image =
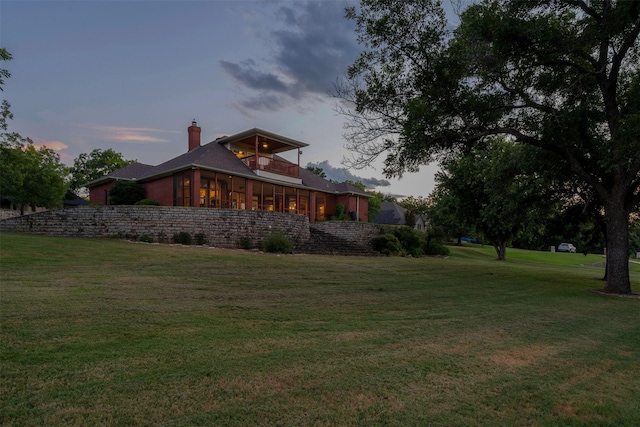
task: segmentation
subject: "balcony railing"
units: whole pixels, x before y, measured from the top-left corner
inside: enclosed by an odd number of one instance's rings
[[[271,158],[262,156],[256,156],[254,155],[243,158],[242,161],[253,170],[261,170],[291,177],[299,178],[299,166],[286,161]]]

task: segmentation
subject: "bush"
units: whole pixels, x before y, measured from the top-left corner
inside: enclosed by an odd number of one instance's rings
[[[449,255],[450,251],[448,247],[440,240],[434,239],[430,239],[423,248],[424,253],[427,255],[442,255],[444,256]]]
[[[187,232],[181,232],[173,235],[173,242],[177,244],[190,245],[191,245],[192,240],[191,235]]]
[[[403,226],[399,227],[395,227],[394,234],[398,239],[403,249],[409,254],[415,256],[419,253],[421,254],[416,256],[422,256],[422,248],[426,242],[427,238],[426,233],[412,228],[408,226]]]
[[[194,235],[196,245],[202,245],[206,244],[206,239],[204,234],[202,233],[198,233]]]
[[[372,244],[374,249],[379,252],[385,255],[397,255],[402,251],[402,247],[399,240],[395,236],[391,234],[382,234],[377,236],[372,239]]]
[[[239,248],[244,249],[251,249],[252,247],[252,242],[251,238],[244,236],[246,237],[241,237],[238,242],[238,244]]]
[[[135,205],[140,205],[155,206],[159,206],[159,203],[156,201],[152,199],[148,199],[146,198],[135,202]]]
[[[414,257],[419,257],[424,255],[424,248],[427,238],[426,233],[407,226],[394,226],[384,225],[380,227],[381,235],[390,235],[396,238],[398,245],[398,250],[394,251],[390,246],[385,254],[389,255],[393,254],[410,255]]]
[[[448,247],[444,244],[445,234],[441,228],[437,227],[432,227],[427,234],[427,240],[425,245],[423,246],[423,250],[426,255],[449,255],[450,251]]]
[[[274,231],[263,238],[261,245],[264,251],[272,253],[292,253],[293,249],[293,246],[289,239],[280,231]]]
[[[110,203],[113,205],[133,205],[146,198],[145,189],[141,184],[131,181],[117,180],[109,192],[110,196]]]
[[[345,211],[346,209],[344,204],[337,204],[335,208],[335,219],[338,220],[344,220],[346,219],[345,215]]]
[[[139,241],[149,243],[153,243],[153,238],[145,234],[139,237]]]

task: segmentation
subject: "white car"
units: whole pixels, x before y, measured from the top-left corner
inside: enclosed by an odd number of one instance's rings
[[[562,243],[558,246],[557,251],[558,252],[563,252],[576,253],[576,248],[573,244],[567,243]]]

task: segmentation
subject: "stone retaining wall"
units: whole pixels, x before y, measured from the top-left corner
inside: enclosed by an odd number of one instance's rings
[[[4,209],[0,209],[0,220],[20,216],[20,211],[16,210]]]
[[[142,236],[149,236],[156,242],[171,242],[175,233],[188,232],[191,236],[202,235],[205,243],[211,246],[227,248],[237,248],[242,246],[241,239],[255,248],[264,236],[275,230],[283,232],[297,247],[308,241],[310,235],[308,218],[304,216],[279,213],[241,210],[146,206],[87,206],[71,209],[53,210],[0,221],[0,231],[36,233],[60,236],[125,238],[137,240]]]
[[[374,237],[380,235],[380,229],[376,224],[347,221],[332,221],[330,222],[316,222],[310,223],[312,242],[304,248],[306,252],[315,253],[334,254],[357,255],[380,255],[373,250],[371,242]]]

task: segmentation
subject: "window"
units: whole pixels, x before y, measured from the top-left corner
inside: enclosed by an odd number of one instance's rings
[[[304,215],[308,216],[309,214],[309,191],[307,190],[299,190],[299,204],[298,213]]]
[[[245,193],[246,185],[246,179],[239,177],[233,177],[232,182],[233,186],[233,190],[231,193],[231,208],[238,209],[245,209],[246,203],[245,204],[246,192]]]
[[[186,171],[174,175],[174,206],[191,206],[190,193],[190,171]]]
[[[214,208],[219,206],[218,197],[220,192],[219,189],[219,184],[217,187],[216,185],[215,173],[211,176],[206,176],[201,178],[200,189],[200,207],[210,207]]]
[[[298,206],[297,205],[297,193],[295,188],[285,187],[285,212],[293,214],[297,213]]]
[[[325,203],[325,197],[323,194],[319,194],[317,195],[316,196],[316,219],[320,221],[326,219],[325,216],[325,212],[326,208]]]

